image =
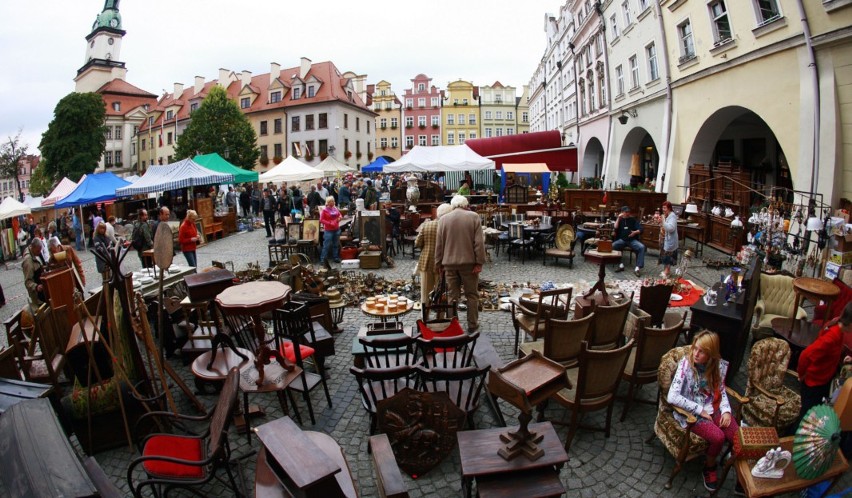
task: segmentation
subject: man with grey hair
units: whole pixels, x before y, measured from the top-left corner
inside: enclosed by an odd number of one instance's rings
[[[34,238],[29,245],[29,250],[22,263],[22,269],[25,279],[24,283],[27,290],[31,305],[36,308],[45,302],[44,286],[41,282],[41,276],[46,262],[42,258],[43,243],[40,239]]]
[[[462,287],[464,287],[467,309],[468,332],[474,332],[479,328],[478,317],[479,300],[478,287],[478,276],[485,261],[484,240],[480,218],[477,214],[467,210],[469,200],[463,196],[455,195],[451,201],[452,211],[441,218],[438,223],[435,253],[435,263],[436,273],[444,272],[450,299],[457,301],[460,297]]]
[[[80,279],[81,284],[85,289],[86,281],[82,264],[74,248],[69,245],[62,245],[59,239],[55,237],[51,237],[48,241],[48,247],[50,254],[49,264],[51,267],[60,266],[64,263],[70,269],[76,269],[76,272]],[[64,258],[58,258],[57,253],[65,252]]]

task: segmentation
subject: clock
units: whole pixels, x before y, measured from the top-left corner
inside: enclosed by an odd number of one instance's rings
[[[118,20],[116,18],[112,18],[109,23],[112,28],[117,28],[119,23],[118,24]]]
[[[112,38],[108,38],[108,43],[109,45],[113,45],[114,43],[114,39]]]

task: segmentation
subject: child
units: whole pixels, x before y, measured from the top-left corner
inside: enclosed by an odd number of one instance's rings
[[[721,451],[725,440],[731,442],[738,432],[738,426],[732,415],[730,404],[726,394],[724,381],[729,362],[721,359],[719,337],[715,333],[705,330],[695,335],[688,354],[681,360],[674,375],[667,399],[669,403],[685,410],[697,417],[698,421],[692,428],[692,432],[707,441],[708,445],[703,475],[704,485],[708,491],[715,491],[719,485],[716,472],[717,458]],[[686,418],[675,411],[674,416],[682,427],[686,427]]]

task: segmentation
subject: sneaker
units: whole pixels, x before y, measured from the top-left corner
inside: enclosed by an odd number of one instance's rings
[[[717,471],[715,466],[711,467],[705,467],[703,471],[703,477],[704,487],[709,491],[713,492],[717,490],[718,486],[718,482]]]
[[[619,272],[620,272],[624,271],[624,267],[623,264],[620,264],[618,268],[614,271]]]
[[[641,268],[637,267],[634,269],[634,273],[638,278],[641,274]]]

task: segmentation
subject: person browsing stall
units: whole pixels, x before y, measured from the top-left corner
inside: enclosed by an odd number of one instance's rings
[[[340,263],[340,250],[339,246],[340,236],[340,225],[341,213],[337,208],[333,197],[329,196],[325,200],[325,208],[321,210],[319,220],[322,225],[324,230],[322,251],[321,253],[320,264],[325,264],[328,260],[330,252],[335,263]]]
[[[644,265],[644,259],[646,250],[646,246],[639,240],[642,232],[642,227],[637,218],[633,217],[629,206],[623,206],[619,215],[615,223],[613,236],[614,240],[613,245],[614,250],[622,250],[625,246],[637,253],[637,264],[634,270],[635,275],[639,276]],[[625,266],[621,262],[617,271],[623,271]]]
[[[188,210],[184,220],[179,227],[178,236],[178,240],[183,254],[189,267],[197,267],[197,256],[196,251],[199,238],[196,223],[198,216],[196,210]]]
[[[663,276],[668,278],[671,265],[677,264],[678,246],[679,246],[677,228],[677,214],[673,212],[672,205],[670,201],[665,201],[662,205],[663,218],[661,227],[662,241],[660,255],[660,262],[664,265]]]

